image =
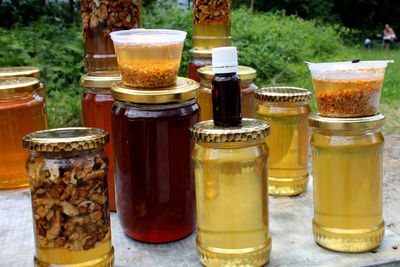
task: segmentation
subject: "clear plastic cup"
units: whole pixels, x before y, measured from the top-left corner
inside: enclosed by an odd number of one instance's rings
[[[132,30],[118,31],[110,33],[112,40],[113,40],[123,83],[127,86],[147,88],[162,87],[170,86],[175,84],[178,74],[184,42],[187,33],[183,31],[156,29],[136,29]]]
[[[378,113],[378,109],[381,91],[383,83],[385,71],[388,63],[392,63],[392,60],[387,60],[383,61],[360,61],[355,63],[349,62],[315,63],[308,63],[312,78],[319,112],[322,116],[331,117],[358,117],[374,115]]]

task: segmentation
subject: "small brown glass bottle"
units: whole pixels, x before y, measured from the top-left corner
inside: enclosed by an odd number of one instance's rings
[[[241,98],[240,79],[236,74],[238,69],[237,52],[236,47],[221,47],[212,49],[212,57],[213,71],[216,75],[212,81],[213,90],[212,88],[213,118],[215,126],[236,126],[240,124],[242,119],[241,108]]]

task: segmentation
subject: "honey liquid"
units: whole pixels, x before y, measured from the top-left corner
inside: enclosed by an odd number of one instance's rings
[[[316,242],[323,246],[333,250],[348,252],[356,252],[365,251],[375,248],[381,243],[384,232],[384,223],[382,219],[382,162],[383,136],[379,133],[366,136],[340,137],[330,137],[314,133],[311,139],[313,162],[314,211],[313,230]]]
[[[3,102],[0,98],[0,189],[5,189],[23,187],[30,185],[26,173],[25,164],[28,157],[28,152],[22,147],[22,138],[29,133],[40,130],[47,129],[47,121],[46,108],[42,98],[38,96],[31,96],[24,99],[13,101]]]
[[[308,181],[308,146],[309,138],[308,117],[310,110],[308,105],[291,104],[287,103],[284,107],[258,104],[256,112],[256,117],[269,123],[271,127],[271,134],[267,137],[266,141],[270,150],[270,156],[268,165],[269,183],[269,195],[275,195],[285,196],[292,195],[297,195],[303,193],[306,189]]]
[[[271,247],[271,239],[269,235],[268,214],[268,202],[267,193],[268,189],[266,164],[268,151],[267,145],[254,146],[232,149],[228,147],[221,149],[215,149],[195,144],[193,156],[195,166],[196,198],[198,234],[196,243],[200,261],[207,266],[218,266],[238,264],[260,266],[268,261]]]
[[[193,48],[200,50],[210,50],[216,47],[224,47],[232,45],[230,24],[224,23],[220,24],[213,25],[205,24],[194,24],[193,29],[193,33],[192,42]]]

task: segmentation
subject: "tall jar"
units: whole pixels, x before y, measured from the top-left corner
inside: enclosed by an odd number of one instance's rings
[[[196,101],[199,85],[192,80],[185,78],[178,78],[176,86],[156,89],[127,88],[120,82],[113,85],[111,94],[116,101],[112,109],[112,126],[115,168],[115,181],[117,200],[117,210],[122,227],[127,235],[139,241],[154,243],[168,242],[180,239],[188,235],[193,231],[195,224],[195,202],[194,171],[191,156],[191,152],[194,144],[189,135],[189,127],[198,122],[200,109]]]
[[[110,133],[110,140],[112,140],[111,129],[111,110],[114,100],[111,95],[111,87],[113,83],[121,80],[120,75],[117,74],[113,76],[93,76],[85,75],[81,77],[81,83],[85,89],[82,99],[82,105],[83,125],[86,127],[91,127],[100,128]],[[111,211],[116,211],[115,198],[115,190],[113,173],[114,171],[114,161],[110,160],[107,177],[108,183],[108,187],[109,207]],[[105,146],[105,150],[109,158],[113,159],[113,154],[112,141]]]
[[[240,86],[242,94],[242,118],[255,118],[255,101],[254,96],[255,90],[259,88],[252,82],[256,77],[256,70],[250,67],[243,66],[239,66],[237,74],[240,79]],[[212,66],[205,66],[207,67],[202,67],[197,70],[197,74],[200,79],[200,92],[198,102],[200,106],[201,110],[201,114],[200,121],[213,120],[212,97],[212,81],[215,75],[212,71]]]
[[[53,129],[31,133],[23,138],[23,146],[31,153],[26,163],[26,168],[30,181],[30,188],[32,203],[35,244],[36,250],[34,260],[35,266],[72,266],[87,267],[91,266],[108,267],[113,265],[114,251],[111,243],[110,220],[107,191],[107,176],[108,160],[103,148],[108,143],[108,133],[101,129],[80,127]]]
[[[329,118],[316,115],[310,117],[309,123],[313,130],[311,141],[313,173],[314,203],[313,234],[316,242],[322,246],[333,250],[345,252],[359,252],[371,250],[381,243],[384,233],[384,222],[382,218],[382,153],[384,141],[380,128],[384,125],[385,115],[379,114],[371,117],[353,118]]]
[[[40,73],[41,75],[39,68],[35,67],[25,66],[20,66],[16,67],[6,67],[0,68],[0,78],[5,78],[26,77],[33,77],[39,79],[40,79]],[[46,88],[44,83],[40,82],[39,88],[37,90],[38,94],[45,100],[46,100]]]
[[[270,133],[270,126],[262,121],[251,119],[243,119],[240,127],[227,127],[215,126],[213,121],[206,121],[196,124],[190,129],[192,137],[196,143],[192,155],[195,167],[197,222],[198,232],[196,243],[198,256],[202,264],[206,266],[260,266],[268,262],[271,249],[271,239],[269,233],[268,198],[267,164],[269,151],[264,138]]]
[[[188,77],[200,83],[200,79],[197,74],[197,70],[202,67],[204,66],[208,66],[212,65],[212,55],[211,51],[207,50],[201,50],[191,49],[189,52],[189,57],[190,57],[188,65]]]
[[[308,151],[309,135],[308,120],[311,110],[308,104],[312,97],[312,93],[306,89],[291,87],[272,87],[256,90],[255,94],[256,102],[256,117],[267,122],[271,125],[271,133],[267,138],[267,143],[271,152],[268,165],[269,169],[269,195],[288,196],[302,194],[306,189],[309,175],[308,170]]]
[[[210,50],[216,47],[222,47],[231,46],[231,16],[232,0],[221,0],[217,1],[201,0],[193,0],[193,7],[194,18],[193,23],[193,33],[192,42],[193,48],[200,50]]]
[[[39,87],[39,80],[31,77],[19,77],[17,78],[10,78],[0,79],[0,189],[8,189],[28,186],[29,184],[25,169],[25,164],[28,153],[21,147],[21,138],[30,132],[47,129],[47,124],[46,105],[43,97],[38,95],[37,90]]]
[[[83,29],[84,57],[85,72],[90,73],[109,71],[118,71],[117,59],[115,53],[113,43],[110,37],[110,32],[121,30],[125,30],[141,27],[141,0],[114,0],[116,1],[81,0],[82,25]]]

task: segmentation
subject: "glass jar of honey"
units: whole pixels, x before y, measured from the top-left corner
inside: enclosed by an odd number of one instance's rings
[[[271,125],[271,133],[267,138],[267,143],[271,152],[268,165],[269,169],[269,195],[286,196],[297,195],[303,193],[306,189],[308,181],[308,147],[309,137],[308,118],[311,111],[308,103],[312,97],[312,93],[306,89],[291,87],[271,87],[256,90],[255,95],[257,104],[256,109],[256,117],[267,122]]]
[[[256,75],[256,70],[250,67],[243,66],[239,66],[237,73],[240,79],[240,85],[242,92],[242,118],[255,118],[255,106],[254,91],[259,88],[252,82]],[[201,111],[200,121],[211,120],[213,119],[212,96],[212,81],[215,75],[212,71],[212,66],[206,66],[198,69],[197,74],[200,79],[200,91],[198,101]]]
[[[197,74],[197,70],[202,67],[205,66],[211,66],[212,64],[212,55],[211,51],[207,50],[201,50],[191,49],[189,52],[189,58],[190,56],[188,67],[188,77],[200,83],[200,79]]]
[[[193,231],[195,224],[195,202],[194,171],[191,156],[191,152],[194,144],[189,135],[189,127],[198,122],[200,109],[196,101],[198,93],[199,84],[192,80],[178,77],[176,86],[166,88],[148,89],[125,87],[122,82],[115,83],[112,88],[111,94],[116,101],[112,109],[112,127],[115,168],[115,178],[117,211],[123,229],[128,236],[140,241],[154,243],[168,242],[180,239],[188,235]]]
[[[313,230],[315,241],[322,246],[333,250],[345,252],[359,252],[371,250],[381,243],[384,233],[384,222],[382,218],[382,153],[384,141],[380,128],[384,125],[385,115],[379,114],[374,116],[358,118],[329,118],[316,115],[310,117],[309,123],[313,130],[311,139],[313,184],[314,196],[314,207]]]
[[[30,132],[47,129],[47,124],[46,105],[44,99],[36,93],[39,86],[39,80],[31,77],[18,77],[16,78],[8,78],[0,79],[0,189],[5,189],[21,187],[25,187],[29,184],[25,169],[25,164],[28,153],[21,147],[21,138]]]
[[[35,67],[25,66],[20,66],[16,67],[6,67],[0,68],[0,78],[5,78],[24,77],[33,77],[39,79],[41,74],[39,68]],[[46,88],[44,83],[40,82],[39,88],[37,90],[38,94],[46,100]]]
[[[267,165],[269,152],[265,139],[270,130],[269,125],[263,121],[251,119],[242,119],[241,125],[232,127],[215,126],[212,120],[196,124],[190,129],[192,137],[196,143],[192,155],[195,168],[196,196],[197,219],[198,235],[196,241],[197,250],[200,261],[206,266],[261,266],[269,260],[271,248],[271,239],[269,233],[268,197]]]
[[[31,153],[26,163],[26,170],[29,177],[32,204],[35,242],[36,250],[34,260],[35,266],[78,266],[87,267],[91,266],[108,267],[113,265],[114,251],[111,243],[110,220],[110,215],[108,207],[107,182],[107,176],[108,160],[104,148],[108,141],[108,133],[101,129],[80,127],[76,128],[64,128],[33,132],[23,138],[23,146]]]
[[[194,19],[192,43],[193,48],[201,50],[210,50],[216,47],[222,47],[231,46],[231,16],[232,0],[221,0],[217,1],[201,0],[193,0],[193,7]]]
[[[110,37],[110,32],[122,30],[126,30],[141,27],[141,0],[113,0],[115,1],[81,0],[82,25],[83,29],[84,57],[85,72],[92,74],[96,72],[111,71],[118,71],[118,66],[113,43]]]
[[[112,140],[111,129],[111,110],[114,100],[111,96],[111,87],[114,82],[122,80],[121,79],[119,74],[114,74],[114,76],[93,76],[85,75],[81,77],[81,83],[84,87],[85,91],[82,97],[82,105],[83,125],[86,127],[91,127],[100,128],[110,133],[110,140]],[[111,211],[116,211],[115,200],[115,191],[113,174],[114,170],[114,161],[110,159],[107,178],[108,180],[108,187],[109,207]],[[112,141],[105,146],[105,150],[109,158],[112,159],[113,157]]]

